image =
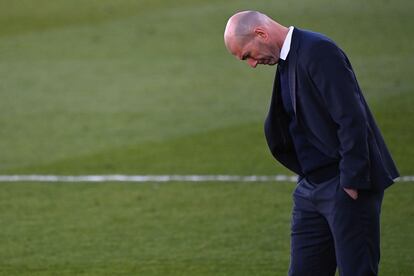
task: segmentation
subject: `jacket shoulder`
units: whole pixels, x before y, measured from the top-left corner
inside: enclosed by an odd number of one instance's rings
[[[343,52],[335,42],[331,39],[325,35],[312,31],[295,28],[297,37],[298,49],[297,53],[300,57],[301,61],[306,64],[313,60],[317,60],[321,58],[333,55],[334,56],[343,56]]]
[[[330,38],[323,34],[315,32],[309,30],[305,30],[297,28],[295,28],[298,39],[298,43],[299,45],[300,51],[313,50],[317,49],[318,48],[335,48],[335,49],[339,48],[337,44]]]

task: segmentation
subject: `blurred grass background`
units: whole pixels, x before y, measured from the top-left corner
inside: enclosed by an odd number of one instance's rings
[[[228,54],[223,44],[223,30],[228,17],[238,10],[253,9],[263,11],[283,24],[321,32],[333,38],[348,54],[362,88],[402,175],[413,175],[413,97],[414,35],[412,14],[414,3],[408,0],[346,1],[258,1],[142,0],[136,1],[82,0],[30,0],[10,1],[0,0],[0,174],[108,174],[117,173],[140,174],[263,174],[290,173],[274,161],[266,148],[262,127],[269,103],[275,66],[253,70]],[[293,184],[210,184],[197,185],[177,183],[167,185],[102,184],[93,187],[87,184],[65,185],[19,183],[0,185],[0,221],[4,228],[0,233],[0,272],[4,275],[194,275],[284,275],[288,264],[290,195]],[[413,209],[411,205],[414,189],[411,185],[399,184],[389,189],[384,202],[382,275],[410,275],[414,274]]]

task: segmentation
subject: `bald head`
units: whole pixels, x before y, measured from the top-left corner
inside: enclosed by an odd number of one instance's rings
[[[225,44],[230,53],[243,60],[247,59],[250,65],[254,67],[258,64],[266,64],[273,65],[278,61],[280,49],[286,36],[288,29],[270,18],[266,15],[257,11],[243,11],[237,13],[230,17],[225,28],[224,37]],[[251,58],[250,63],[247,57]]]
[[[264,27],[270,25],[272,21],[268,16],[257,11],[243,11],[237,13],[230,17],[227,23],[224,34],[224,38],[227,49],[232,43],[236,43],[242,45],[251,40],[254,36],[254,29],[260,26]]]

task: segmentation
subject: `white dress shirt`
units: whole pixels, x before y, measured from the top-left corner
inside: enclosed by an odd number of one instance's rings
[[[282,60],[286,60],[287,57],[290,50],[290,48],[292,36],[293,31],[294,27],[290,25],[289,30],[283,44],[282,49],[281,47],[280,57]]]

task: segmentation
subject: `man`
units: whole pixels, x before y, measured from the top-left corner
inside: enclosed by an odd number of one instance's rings
[[[380,255],[380,212],[384,189],[391,185],[399,174],[364,98],[349,61],[344,52],[331,40],[323,35],[293,27],[286,28],[260,12],[253,11],[244,11],[234,15],[229,19],[224,34],[225,44],[229,52],[241,60],[246,60],[249,65],[254,68],[259,64],[273,65],[278,64],[274,83],[272,99],[265,125],[265,135],[271,152],[278,161],[298,175],[298,184],[293,194],[294,204],[292,214],[291,237],[291,258],[289,275],[305,276],[309,275],[322,276],[335,275],[337,266],[341,276],[364,276],[377,275]]]

